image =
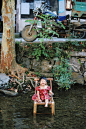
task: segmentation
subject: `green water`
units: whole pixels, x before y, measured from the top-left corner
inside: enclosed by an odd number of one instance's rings
[[[35,118],[33,115],[33,102],[31,99],[31,98],[34,93],[34,91],[29,92],[28,94],[24,94],[22,93],[15,97],[2,96],[4,95],[0,94],[0,129],[51,129],[86,129],[86,87],[80,86],[74,86],[76,87],[72,87],[72,89],[68,91],[59,91],[56,89],[54,89],[55,111],[55,116],[51,116],[51,114],[37,114]],[[50,107],[46,108],[43,106],[38,106],[38,110],[36,111],[43,113],[47,113],[51,112],[51,109],[49,108]]]

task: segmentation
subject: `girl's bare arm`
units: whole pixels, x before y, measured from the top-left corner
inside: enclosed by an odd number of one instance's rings
[[[40,98],[39,91],[37,91],[38,101],[38,102],[42,102]]]
[[[39,91],[37,91],[37,94],[39,100],[40,98]]]
[[[49,92],[52,96],[53,94],[53,93],[50,89]]]

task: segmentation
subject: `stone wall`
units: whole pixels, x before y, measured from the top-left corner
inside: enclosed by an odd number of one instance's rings
[[[83,85],[86,84],[86,52],[82,52],[84,51],[80,52],[71,52],[70,64],[72,68],[72,79],[78,83]],[[50,61],[44,60],[46,59],[42,60],[38,60],[38,61],[35,59],[30,58],[32,57],[24,58],[26,57],[22,57],[22,65],[27,68],[31,71],[38,72],[47,77],[51,77],[52,75],[52,69],[55,64],[54,58]],[[58,62],[57,62],[58,64],[60,63]]]
[[[82,52],[84,51],[80,52],[71,52],[71,55],[70,64],[72,67],[73,73],[72,71],[72,76],[73,80],[74,80],[78,83],[84,85],[82,84],[86,84],[86,52]]]

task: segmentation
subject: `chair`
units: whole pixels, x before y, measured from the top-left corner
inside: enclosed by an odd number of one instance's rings
[[[51,110],[52,115],[55,115],[55,103],[53,99],[53,95],[52,97],[51,95],[50,100],[48,104],[49,106],[50,104]],[[32,106],[34,106],[33,110],[33,114],[36,115],[37,113],[37,105],[45,105],[45,102],[40,102],[34,101],[34,105]],[[53,78],[47,78],[47,81],[50,81],[50,86],[52,92],[52,84]],[[39,79],[37,78],[34,79],[35,83],[35,87],[36,89],[37,85],[36,80],[38,83]],[[35,95],[37,91],[35,89],[35,93]]]

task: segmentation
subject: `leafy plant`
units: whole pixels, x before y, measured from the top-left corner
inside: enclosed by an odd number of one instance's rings
[[[70,36],[70,41],[63,43],[56,43],[52,44],[52,47],[53,53],[55,53],[55,49],[56,47],[56,56],[57,58],[56,63],[57,63],[54,67],[53,69],[54,77],[56,81],[59,86],[59,88],[65,88],[67,90],[70,88],[71,84],[75,83],[73,81],[72,83],[71,76],[72,75],[71,66],[69,65],[70,51],[75,51],[80,50],[81,52],[84,47],[85,49],[86,43],[86,42],[79,42],[75,41],[71,42],[71,38]],[[49,55],[52,53],[51,50],[47,49],[46,45],[42,42],[44,42],[44,38],[47,39],[52,39],[52,34],[58,36],[59,38],[59,34],[55,32],[55,27],[59,27],[58,26],[65,29],[64,25],[63,25],[60,21],[58,25],[55,21],[51,20],[52,18],[47,15],[43,15],[39,16],[38,14],[38,17],[42,19],[41,23],[44,27],[40,29],[37,30],[41,33],[36,34],[38,35],[36,36],[41,37],[40,42],[41,42],[39,46],[38,45],[33,47],[32,46],[29,48],[32,48],[32,55],[38,60],[39,60],[41,56],[42,57],[47,59],[51,59],[53,57],[51,56]],[[26,22],[28,22],[34,25],[34,23],[36,24],[40,24],[40,21],[36,20],[32,21],[34,20],[26,20]],[[54,58],[55,54],[53,56]],[[70,29],[69,32],[70,34]]]
[[[63,49],[56,48],[57,53],[55,54],[57,55],[56,64],[53,69],[54,76],[55,80],[59,86],[59,88],[65,88],[67,91],[70,87],[72,83],[73,85],[72,79],[71,81],[71,77],[72,73],[71,68],[69,64],[69,59],[68,61],[69,54],[68,57],[66,53],[61,50]]]
[[[32,56],[36,57],[36,58],[38,61],[41,56],[41,60],[43,58],[47,58],[45,59],[50,60],[54,51],[55,50],[50,50],[52,49],[48,48],[49,47],[44,44],[44,43],[40,43],[39,46],[34,47],[33,49]],[[50,45],[50,47],[51,47],[51,46]]]
[[[55,31],[55,27],[60,26],[65,29],[64,25],[60,22],[58,22],[58,24],[54,21],[52,17],[49,15],[41,14],[43,15],[37,15],[38,18],[42,19],[41,22],[42,26],[41,30],[40,28],[37,28],[39,33],[35,36],[40,37],[42,38],[40,39],[39,39],[41,43],[40,42],[39,48],[37,45],[37,47],[33,49],[32,54],[35,58],[36,56],[36,58],[38,61],[40,57],[43,57],[49,60],[50,58],[49,54],[53,52],[54,51],[52,51],[48,49],[47,50],[46,52],[45,45],[43,42],[44,42],[44,38],[47,39],[52,39],[52,35],[55,35],[59,37],[59,34]],[[41,23],[40,22],[39,20],[27,20],[24,22],[28,22],[33,25],[34,25],[35,22],[36,25]]]
[[[38,72],[35,72],[35,74],[38,78],[39,77],[42,75]]]
[[[43,14],[41,15],[37,15],[38,18],[42,19],[41,22],[42,26],[41,30],[40,28],[37,28],[39,33],[35,36],[37,37],[41,37],[41,39],[39,39],[42,44],[44,40],[44,38],[47,39],[52,39],[52,34],[54,36],[55,34],[58,38],[59,36],[59,35],[55,30],[55,28],[59,26],[60,27],[64,28],[65,29],[64,25],[60,22],[58,22],[58,24],[54,21],[52,16]],[[38,20],[27,20],[24,22],[28,22],[33,25],[34,25],[34,23],[39,25],[40,23],[40,21]]]

